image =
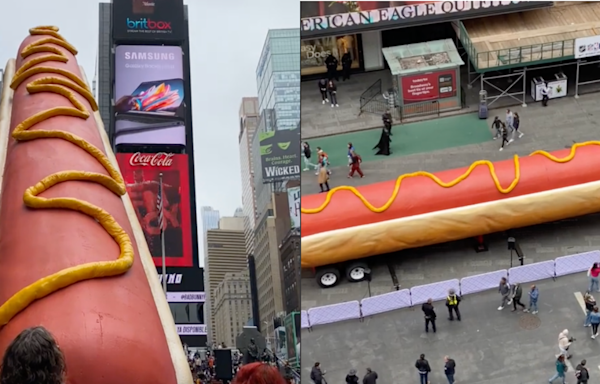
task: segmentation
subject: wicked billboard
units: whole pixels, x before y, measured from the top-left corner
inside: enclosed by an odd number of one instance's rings
[[[301,6],[301,18],[300,25],[302,38],[345,34],[371,30],[399,28],[410,26],[480,17],[498,14],[517,12],[551,6],[554,2],[530,1],[406,1],[382,2],[371,1],[361,2],[336,2],[328,1],[312,2],[302,1]]]
[[[261,164],[264,183],[269,183],[300,178],[300,130],[297,128],[290,130],[281,130],[265,132],[261,132],[259,137],[260,141]]]

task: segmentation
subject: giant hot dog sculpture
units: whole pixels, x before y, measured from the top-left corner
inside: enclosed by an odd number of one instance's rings
[[[2,113],[10,112],[10,128],[0,132],[8,138],[1,191],[0,222],[0,350],[4,351],[13,338],[26,327],[43,325],[53,333],[66,357],[69,383],[99,383],[129,384],[138,382],[164,384],[188,383],[191,379],[185,361],[180,342],[173,337],[174,326],[164,297],[157,300],[155,268],[145,268],[152,263],[145,244],[143,257],[135,240],[141,238],[132,227],[132,216],[126,206],[124,182],[97,123],[97,106],[73,56],[78,52],[52,26],[30,29],[30,35],[21,45],[12,82],[12,109],[4,96]]]
[[[313,268],[411,248],[419,247],[579,216],[600,211],[600,141],[575,144],[571,149],[553,152],[537,151],[526,157],[493,163],[484,160],[473,163],[470,167],[435,173],[417,172],[400,176],[397,180],[355,188],[346,186],[335,188],[326,194],[305,196],[301,198],[302,248],[301,263],[304,268]]]

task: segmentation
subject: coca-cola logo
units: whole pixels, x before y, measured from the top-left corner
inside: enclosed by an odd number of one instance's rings
[[[139,152],[132,155],[130,159],[130,166],[142,166],[165,167],[169,167],[173,165],[173,160],[174,154],[170,153],[161,152],[154,154],[144,154]]]

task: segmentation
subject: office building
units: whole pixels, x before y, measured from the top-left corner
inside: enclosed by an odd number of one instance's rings
[[[219,228],[220,212],[208,206],[202,206],[201,209],[201,217],[203,228],[203,232],[205,235],[207,230]]]
[[[250,98],[243,98],[240,107],[239,117],[240,121],[239,144],[240,163],[241,167],[242,197],[242,207],[245,218],[245,229],[248,253],[254,253],[253,233],[256,223],[256,219],[257,215],[254,180],[254,173],[252,145],[253,140],[258,124],[259,115],[258,102],[258,98],[254,97]]]
[[[209,327],[208,332],[208,336],[209,342],[216,343],[220,341],[216,332],[215,303],[215,293],[217,288],[224,278],[227,273],[238,273],[243,271],[247,271],[247,254],[245,245],[244,224],[244,218],[239,218],[228,217],[220,219],[218,229],[209,229],[206,234],[206,239],[205,244],[206,250],[205,273],[205,285],[207,293],[207,300],[208,314],[210,319],[207,323]]]
[[[235,210],[233,217],[244,217],[244,215],[243,208],[239,207]]]
[[[239,273],[226,273],[224,278],[218,285],[215,291],[215,300],[214,309],[216,326],[215,333],[216,340],[219,344],[223,343],[230,348],[236,346],[236,337],[242,332],[243,328],[252,317],[252,305],[250,285],[250,278],[247,270]]]
[[[284,305],[284,310],[286,313],[299,312],[301,300],[300,291],[301,265],[300,238],[300,230],[296,228],[292,228],[287,234],[280,245],[280,252],[282,271],[282,281]]]

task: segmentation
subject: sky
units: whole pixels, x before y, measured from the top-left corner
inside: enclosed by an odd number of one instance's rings
[[[243,0],[230,0],[224,3],[201,0],[185,0],[189,7],[191,76],[193,127],[196,176],[196,204],[198,208],[198,223],[201,227],[199,212],[200,206],[211,206],[221,212],[221,216],[233,216],[236,208],[241,206],[241,180],[238,144],[239,122],[239,109],[242,97],[257,96],[255,72],[268,29],[299,27],[299,2],[295,0],[264,0],[256,3]],[[78,61],[85,69],[86,75],[91,83],[94,76],[98,44],[98,0],[20,0],[10,4],[10,15],[3,14],[0,30],[0,68],[4,68],[7,61],[16,56],[19,45],[28,34],[28,28],[40,25],[54,25],[60,27],[60,33],[79,50]],[[199,236],[199,248],[203,251],[202,236]]]

